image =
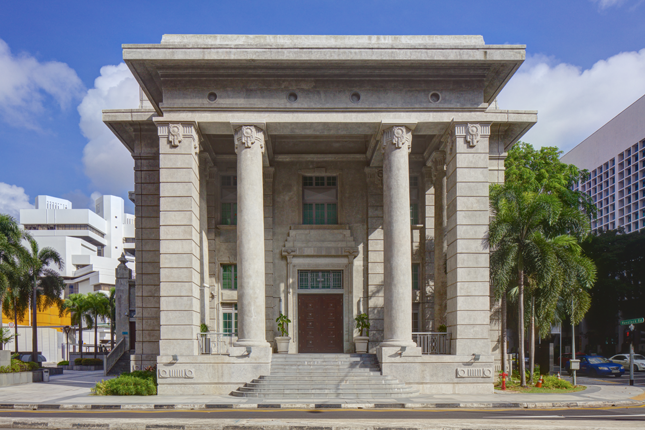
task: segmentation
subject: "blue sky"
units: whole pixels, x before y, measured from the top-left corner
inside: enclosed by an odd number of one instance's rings
[[[285,34],[482,34],[487,44],[526,44],[528,60],[498,99],[502,108],[539,110],[539,124],[525,138],[537,146],[555,145],[568,150],[645,93],[645,0],[435,1],[430,0],[258,1],[59,1],[30,1],[14,2],[3,0],[0,25],[0,211],[15,214],[22,207],[28,207],[39,193],[68,198],[78,207],[88,207],[92,196],[109,193],[126,197],[132,186],[131,161],[99,121],[101,108],[131,106],[136,100],[136,86],[121,60],[121,43],[158,43],[164,33]]]

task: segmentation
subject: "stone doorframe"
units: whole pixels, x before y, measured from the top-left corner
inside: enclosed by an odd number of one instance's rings
[[[354,316],[357,311],[357,300],[353,300],[353,263],[355,254],[343,256],[325,256],[315,257],[287,255],[287,297],[282,298],[285,305],[283,311],[291,321],[289,325],[289,333],[292,339],[289,348],[289,353],[298,353],[298,339],[299,335],[297,326],[298,316],[298,300],[299,294],[343,294],[343,349],[346,354],[353,350],[353,326]],[[298,290],[298,270],[339,270],[343,273],[342,278],[343,286],[342,290],[334,289]]]

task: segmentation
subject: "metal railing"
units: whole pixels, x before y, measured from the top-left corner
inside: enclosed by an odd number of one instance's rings
[[[229,353],[229,349],[238,338],[237,333],[207,332],[203,332],[198,335],[200,354],[211,355],[224,355]]]
[[[413,340],[417,345],[417,346],[422,348],[422,354],[450,354],[451,333],[442,332],[415,332],[411,334]]]
[[[120,340],[105,358],[104,369],[104,375],[108,375],[109,372],[114,366],[122,356],[125,352],[126,348],[125,349],[126,343],[126,336]]]

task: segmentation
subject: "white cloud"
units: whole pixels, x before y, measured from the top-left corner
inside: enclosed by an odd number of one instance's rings
[[[29,203],[29,197],[25,192],[24,188],[0,182],[0,213],[9,215],[13,217],[19,222],[19,215],[20,209],[31,209],[35,206]]]
[[[605,9],[614,6],[618,6],[625,2],[625,0],[591,0],[592,2],[597,3],[598,3],[600,9]]]
[[[138,107],[139,100],[138,85],[125,63],[116,66],[110,65],[101,68],[99,77],[95,80],[94,87],[88,91],[78,108],[80,116],[80,126],[82,133],[89,141],[83,152],[83,161],[85,173],[90,179],[92,186],[95,190],[96,195],[105,194],[122,195],[133,188],[133,161],[128,151],[102,121],[102,110],[120,108],[126,109]]]
[[[570,64],[562,63],[555,64],[553,60],[543,56],[530,57],[502,91],[498,99],[500,107],[506,109],[538,110],[538,123],[521,139],[537,147],[548,146],[557,146],[566,152],[591,134],[639,98],[645,93],[645,49],[638,52],[624,52],[597,62],[590,69],[584,70]]]
[[[83,85],[75,71],[66,64],[57,61],[41,62],[27,54],[13,55],[7,43],[0,39],[0,99],[0,119],[12,125],[35,129],[39,129],[37,118],[38,114],[44,111],[44,103],[49,95],[63,109],[67,108],[73,100],[80,98],[84,89]]]

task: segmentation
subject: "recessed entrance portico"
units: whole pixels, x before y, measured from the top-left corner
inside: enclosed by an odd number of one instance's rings
[[[383,374],[392,375],[423,392],[491,392],[494,356],[500,349],[495,301],[491,299],[488,271],[488,250],[481,246],[488,223],[488,184],[502,181],[505,151],[537,121],[534,112],[500,110],[494,99],[524,59],[524,47],[485,45],[481,36],[196,36],[166,35],[159,45],[124,45],[124,57],[145,94],[138,110],[104,111],[104,120],[135,157],[135,192],[137,232],[137,344],[132,366],[191,369],[197,376],[194,381],[160,377],[159,393],[226,393],[260,375],[269,375],[279,312],[289,316],[290,353],[331,348],[344,353],[354,352],[354,318],[362,312],[370,315],[370,352],[377,353]],[[224,354],[200,354],[197,341],[202,322],[214,333],[222,332],[220,310],[238,304],[239,340]],[[412,340],[412,306],[421,330],[428,333],[444,323],[451,335],[451,355],[425,356]],[[223,272],[238,274],[237,289],[223,287]],[[483,370],[474,372],[459,372],[465,367]],[[325,326],[325,309],[331,323]]]

